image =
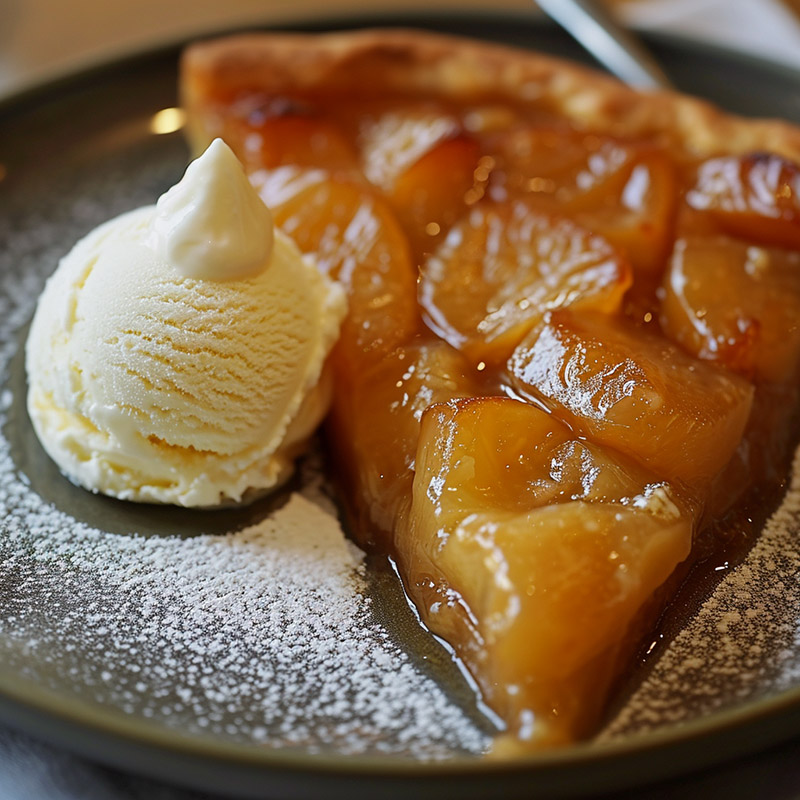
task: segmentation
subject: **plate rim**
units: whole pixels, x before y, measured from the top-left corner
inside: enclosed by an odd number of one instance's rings
[[[304,752],[195,737],[124,714],[117,709],[64,696],[21,678],[9,679],[0,672],[0,720],[45,741],[93,761],[174,782],[177,768],[181,773],[180,783],[200,790],[230,791],[230,769],[245,782],[236,787],[238,797],[262,797],[264,777],[335,781],[340,788],[354,781],[373,781],[387,798],[407,796],[408,787],[438,781],[452,782],[460,798],[482,797],[487,783],[503,778],[505,792],[510,781],[525,787],[533,777],[538,781],[536,797],[571,797],[584,794],[587,781],[597,793],[636,788],[722,764],[739,756],[752,755],[795,737],[800,726],[800,687],[677,725],[608,742],[583,742],[560,749],[522,755],[511,760],[467,756],[438,761],[425,761],[395,756],[355,756]]]

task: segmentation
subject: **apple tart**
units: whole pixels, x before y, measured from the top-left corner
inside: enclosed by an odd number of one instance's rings
[[[744,120],[676,92],[638,93],[599,73],[544,55],[419,31],[375,30],[317,35],[243,35],[192,45],[182,59],[181,90],[192,145],[198,151],[219,135],[235,150],[278,223],[349,295],[349,313],[332,357],[336,378],[334,404],[325,428],[331,463],[354,538],[391,554],[426,627],[449,643],[506,727],[503,743],[522,749],[561,745],[592,734],[615,687],[693,563],[718,548],[725,520],[760,487],[782,481],[795,440],[800,333],[800,131],[783,122]]]

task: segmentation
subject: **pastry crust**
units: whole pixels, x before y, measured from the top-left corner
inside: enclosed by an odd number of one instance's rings
[[[750,119],[723,112],[711,104],[674,91],[638,92],[595,70],[543,54],[457,37],[414,30],[375,29],[353,32],[321,34],[245,34],[194,44],[185,51],[181,67],[182,103],[193,114],[203,114],[220,91],[232,98],[248,90],[267,92],[316,91],[368,96],[375,93],[424,94],[458,100],[484,95],[525,105],[542,106],[583,128],[615,136],[638,136],[658,140],[693,157],[746,153],[755,150],[773,152],[795,160],[800,159],[800,128],[776,119]]]

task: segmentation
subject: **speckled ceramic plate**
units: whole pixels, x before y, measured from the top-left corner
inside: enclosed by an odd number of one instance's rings
[[[721,570],[720,582],[692,600],[680,631],[659,644],[650,668],[629,687],[597,741],[504,764],[480,758],[493,728],[448,652],[420,629],[387,565],[364,561],[329,523],[329,503],[310,457],[296,486],[304,494],[289,502],[289,493],[239,510],[204,513],[128,505],[88,494],[65,481],[39,448],[25,413],[24,337],[38,293],[60,256],[83,234],[110,216],[152,201],[181,175],[189,154],[174,121],[177,47],[65,79],[6,101],[0,108],[0,668],[0,716],[5,721],[95,760],[186,785],[247,796],[295,797],[379,792],[386,797],[474,797],[514,795],[567,796],[631,786],[684,773],[800,734],[800,602],[796,491],[740,567]],[[800,75],[770,65],[674,40],[657,39],[651,45],[678,86],[738,112],[800,119]],[[509,17],[408,18],[379,20],[489,38],[586,60],[582,52],[558,30],[533,20]],[[320,516],[314,541],[282,536],[298,512]]]

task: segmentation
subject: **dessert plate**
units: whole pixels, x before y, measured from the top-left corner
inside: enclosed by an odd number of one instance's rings
[[[175,100],[177,46],[68,78],[8,100],[0,108],[0,563],[0,719],[94,760],[182,784],[246,796],[302,796],[379,791],[385,796],[504,796],[536,786],[537,796],[566,796],[636,785],[718,762],[800,733],[800,591],[793,587],[800,556],[795,540],[800,527],[800,487],[790,487],[786,500],[742,565],[722,565],[715,579],[700,582],[654,643],[646,668],[631,678],[596,742],[507,762],[482,758],[495,726],[445,648],[421,630],[386,562],[361,557],[343,538],[314,453],[305,461],[299,479],[284,494],[241,509],[208,512],[130,505],[89,494],[67,483],[40,449],[25,413],[24,332],[43,282],[76,239],[116,213],[151,202],[179,177],[188,159]],[[679,87],[738,112],[800,120],[800,76],[779,67],[675,40],[653,39],[650,45]],[[579,48],[553,27],[524,17],[384,18],[319,25],[326,28],[371,24],[400,24],[478,36],[585,60]]]

